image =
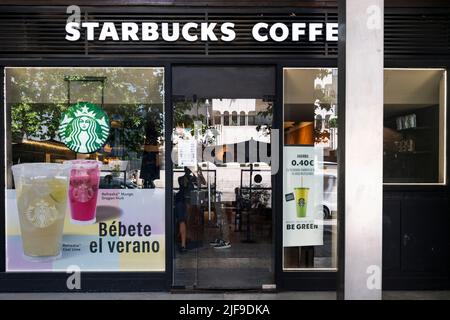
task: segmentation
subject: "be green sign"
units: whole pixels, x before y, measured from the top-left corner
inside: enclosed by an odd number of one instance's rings
[[[59,136],[68,148],[78,153],[91,153],[96,151],[103,147],[108,137],[110,128],[109,120],[105,112],[99,107],[91,103],[85,102],[80,102],[71,106],[63,113],[59,128]]]

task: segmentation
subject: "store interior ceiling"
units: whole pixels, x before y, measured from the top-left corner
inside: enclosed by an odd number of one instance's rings
[[[387,69],[384,74],[384,93],[385,117],[389,117],[418,109],[436,105],[439,105],[440,89],[440,84],[444,71],[439,69],[423,70],[413,70]]]
[[[440,83],[444,70],[440,69],[386,69],[384,75],[384,94],[385,116],[396,114],[439,104],[439,97]],[[310,107],[315,103],[314,92],[314,85],[317,74],[317,69],[286,69],[284,76],[284,104],[296,106],[295,108],[289,108],[288,114],[285,113],[285,118],[294,121],[305,118],[305,109]],[[310,113],[307,117],[311,117]]]

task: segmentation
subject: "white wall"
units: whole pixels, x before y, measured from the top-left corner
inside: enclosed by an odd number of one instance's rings
[[[344,299],[381,299],[382,234],[383,164],[383,68],[384,61],[383,34],[383,22],[384,0],[346,0],[346,51],[345,142],[345,257],[344,284]]]

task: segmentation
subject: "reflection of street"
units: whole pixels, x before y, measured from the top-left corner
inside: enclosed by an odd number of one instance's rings
[[[333,257],[336,253],[333,244],[336,245],[335,241],[337,240],[337,163],[329,162],[323,162],[323,168],[324,168],[322,173],[324,181],[323,206],[324,213],[323,228],[323,246],[314,246],[314,251],[315,255],[314,260],[314,264],[315,268],[329,268],[333,267]]]
[[[100,187],[101,189],[124,188],[137,188],[137,186],[133,186],[131,182],[132,181],[127,181],[127,171],[125,170],[121,171],[115,170],[106,170],[102,169],[101,174]],[[123,178],[120,177],[120,175],[123,175]]]
[[[336,214],[337,210],[337,163],[331,162],[325,162],[321,165],[323,165],[323,171],[318,174],[323,176],[323,203],[324,219],[330,219]]]
[[[334,257],[336,253],[334,248],[335,242],[337,238],[337,219],[334,215],[331,219],[323,220],[323,246],[314,246],[314,268],[332,268],[334,264],[332,262]]]
[[[336,217],[333,217],[332,220],[324,220],[323,222],[324,228],[327,226],[337,226],[337,221]]]
[[[205,179],[211,183],[211,187],[215,190],[222,193],[222,201],[235,201],[235,189],[241,186],[241,175],[243,182],[243,187],[248,187],[250,178],[249,169],[249,165],[243,166],[237,163],[229,163],[224,166],[216,166],[209,162],[209,171],[205,170],[202,171]],[[259,166],[254,168],[254,175],[259,174],[262,180],[258,183],[253,182],[252,187],[271,187],[271,177],[270,167],[266,164],[259,164]],[[181,173],[180,169],[174,173],[174,189],[178,189],[178,185],[177,178]],[[158,186],[163,182],[160,179],[156,185]]]

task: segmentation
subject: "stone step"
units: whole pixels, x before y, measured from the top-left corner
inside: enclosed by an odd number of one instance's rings
[[[272,259],[268,258],[247,258],[243,257],[235,258],[225,258],[220,257],[214,258],[204,258],[188,257],[184,258],[185,257],[175,259],[175,269],[202,268],[265,268],[272,269]]]

